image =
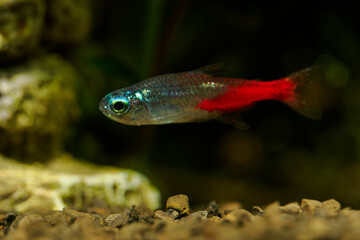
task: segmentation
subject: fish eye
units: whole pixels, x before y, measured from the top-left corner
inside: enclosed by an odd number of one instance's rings
[[[130,108],[130,107],[129,103],[127,99],[116,99],[111,102],[111,107],[114,112],[119,115],[123,115],[123,114],[127,113]]]

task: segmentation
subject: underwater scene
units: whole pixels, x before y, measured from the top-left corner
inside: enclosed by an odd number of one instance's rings
[[[322,3],[302,1],[167,0],[107,1],[91,0],[0,0],[0,239],[277,239],[360,239],[360,104],[360,28],[357,8],[350,2]]]

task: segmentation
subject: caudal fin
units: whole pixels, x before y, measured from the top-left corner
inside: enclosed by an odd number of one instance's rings
[[[323,77],[323,70],[319,67],[311,67],[291,74],[284,79],[286,79],[294,84],[293,92],[289,96],[288,98],[281,100],[286,104],[299,113],[309,118],[314,119],[320,119],[322,115],[322,110],[320,104],[320,96],[321,98],[320,89],[320,82]]]

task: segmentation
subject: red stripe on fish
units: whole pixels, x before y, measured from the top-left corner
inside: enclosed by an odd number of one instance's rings
[[[224,93],[217,97],[213,99],[206,99],[200,102],[197,107],[201,109],[205,110],[209,112],[215,111],[226,112],[236,111],[249,106],[253,104],[258,101],[267,100],[291,101],[296,99],[295,95],[296,83],[289,78],[283,78],[283,79],[272,81],[267,82],[263,82],[252,80],[245,80],[241,86],[237,87],[231,87]]]

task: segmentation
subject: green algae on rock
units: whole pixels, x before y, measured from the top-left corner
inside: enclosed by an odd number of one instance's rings
[[[1,0],[0,3],[0,61],[24,56],[34,51],[37,47],[39,41],[44,20],[44,11],[45,7],[42,0]]]
[[[66,61],[55,55],[40,57],[18,66],[0,69],[0,152],[6,155],[24,160],[32,160],[41,161],[48,158],[56,152],[61,151],[64,138],[66,125],[77,116],[79,112],[74,85],[78,79],[78,75],[72,66]]]
[[[78,43],[82,41],[87,35],[89,31],[91,24],[91,19],[90,0],[79,0],[75,1],[71,0],[45,0],[47,8],[46,13],[46,18],[44,30],[43,35],[44,40],[51,45],[68,45]]]
[[[128,206],[134,204],[144,204],[151,209],[159,208],[160,200],[160,195],[157,189],[153,187],[147,178],[143,175],[133,170],[123,169],[112,167],[102,167],[80,162],[76,160],[69,155],[65,154],[57,158],[47,165],[38,164],[34,165],[29,165],[17,163],[0,155],[0,211],[9,211],[13,210],[20,211],[35,210],[39,211],[60,210],[67,208],[84,209],[95,206],[104,207],[109,207]]]
[[[48,46],[69,45],[81,42],[87,35],[91,26],[91,21],[92,15],[90,7],[92,0],[86,0],[76,1],[68,0],[0,0],[0,61],[6,61],[23,57],[38,51],[40,41],[43,39]]]

